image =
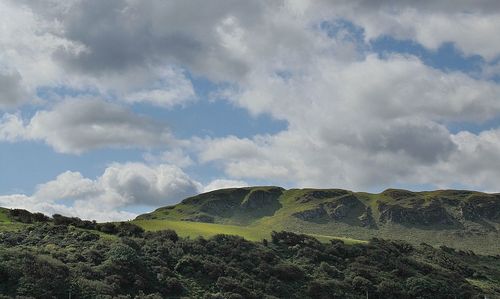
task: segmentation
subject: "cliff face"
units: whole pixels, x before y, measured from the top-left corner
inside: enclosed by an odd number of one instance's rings
[[[406,207],[396,204],[386,204],[380,203],[379,208],[380,216],[379,221],[383,223],[392,222],[394,223],[416,225],[452,225],[457,222],[447,211],[445,208],[437,203],[433,203],[427,206]]]

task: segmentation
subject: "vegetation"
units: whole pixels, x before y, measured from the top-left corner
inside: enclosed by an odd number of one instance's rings
[[[276,187],[250,187],[214,191],[189,198],[177,205],[161,208],[151,213],[140,216],[132,222],[102,223],[59,215],[47,216],[22,210],[0,209],[0,298],[158,298],[465,298],[500,298],[500,249],[498,245],[500,226],[500,195],[452,190],[421,192],[391,189],[378,194],[358,193],[337,189],[298,189],[286,190]]]
[[[446,247],[437,249],[427,245],[413,246],[408,243],[373,239],[366,244],[347,245],[337,239],[325,244],[310,236],[285,232],[273,232],[270,238],[255,243],[237,236],[217,235],[207,239],[199,237],[193,239],[180,237],[172,230],[146,232],[132,224],[114,224],[122,237],[103,238],[97,231],[79,228],[65,222],[50,221],[27,226],[18,232],[0,232],[0,293],[3,297],[42,298],[83,298],[336,298],[436,298],[482,298],[484,294],[500,296],[500,257],[477,256],[470,252],[457,251]]]
[[[190,236],[199,235],[208,236],[218,233],[238,234],[252,240],[269,236],[272,230],[285,230],[317,236],[323,240],[340,237],[356,240],[368,240],[374,237],[389,239],[401,239],[416,245],[423,242],[440,246],[448,246],[463,250],[471,250],[485,254],[500,254],[500,247],[496,245],[500,237],[500,194],[489,194],[471,191],[453,190],[443,190],[424,192],[414,192],[396,189],[389,189],[379,194],[374,194],[337,189],[295,189],[287,190],[277,187],[250,187],[218,190],[188,198],[176,205],[160,208],[153,212],[139,216],[134,222],[147,230],[156,227],[178,229],[181,235]]]

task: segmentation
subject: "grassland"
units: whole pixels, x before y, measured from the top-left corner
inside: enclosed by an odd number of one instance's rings
[[[8,216],[8,209],[2,208],[0,208],[0,232],[5,231],[15,231],[25,226],[24,224],[15,222],[12,222]]]
[[[374,237],[403,240],[414,244],[427,243],[436,246],[444,245],[464,250],[471,250],[483,254],[500,254],[498,243],[500,236],[500,219],[471,221],[460,219],[460,205],[474,196],[482,197],[491,204],[491,197],[500,203],[500,196],[471,191],[451,190],[443,190],[424,192],[412,192],[404,190],[390,189],[378,194],[334,189],[293,189],[287,190],[272,187],[254,187],[218,190],[189,198],[176,205],[158,209],[151,213],[139,216],[134,222],[147,230],[174,229],[184,236],[209,236],[220,233],[240,235],[250,240],[258,240],[269,237],[270,232],[283,230],[312,235],[323,241],[342,238],[348,242],[366,241]],[[407,216],[403,212],[398,219],[404,222],[381,221],[382,205],[397,207],[402,210],[411,212],[425,210],[423,216],[436,218],[433,213],[447,213],[461,221],[451,225],[435,223],[424,225],[417,223],[404,223]],[[304,211],[312,211],[325,204],[334,203],[343,197],[349,197],[359,201],[361,206],[356,213],[349,213],[342,220],[333,220],[324,214],[316,219],[306,220],[293,216]],[[359,216],[366,210],[370,209],[374,224],[370,227],[360,225]],[[254,198],[261,199],[253,209],[243,209]],[[263,211],[260,207],[261,203],[268,204],[268,211]],[[317,192],[331,193],[339,195],[325,196]],[[275,190],[279,190],[279,196],[273,197]],[[438,205],[440,209],[424,209]],[[256,192],[260,192],[260,196],[253,196]]]
[[[263,227],[262,225],[244,226],[221,224],[168,220],[134,220],[133,223],[141,227],[147,231],[154,231],[170,229],[175,230],[180,236],[185,237],[195,238],[199,236],[210,237],[219,234],[237,235],[251,241],[260,241],[263,239],[270,239],[270,236],[273,229],[270,227]],[[327,235],[313,234],[308,234],[321,241],[326,242],[333,239],[341,240],[347,244],[366,243],[366,241]]]

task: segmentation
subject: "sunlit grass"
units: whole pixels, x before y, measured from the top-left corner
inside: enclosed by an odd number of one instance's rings
[[[136,220],[132,222],[141,227],[147,231],[154,231],[170,229],[175,230],[180,237],[189,237],[194,238],[199,236],[206,237],[210,237],[219,234],[237,235],[251,241],[259,241],[263,239],[270,239],[272,229],[263,225],[247,226],[243,226],[219,224],[170,220]],[[353,239],[334,236],[315,234],[308,234],[323,242],[328,242],[333,239],[340,240],[347,244],[353,244],[366,243],[367,241]]]

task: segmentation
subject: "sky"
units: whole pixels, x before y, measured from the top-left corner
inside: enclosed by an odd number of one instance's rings
[[[287,188],[342,188],[377,193],[389,187],[416,190],[455,188],[499,192],[500,162],[500,38],[500,1],[336,0],[332,1],[280,0],[275,1],[197,0],[0,0],[0,206],[52,214],[56,213],[101,221],[130,219],[161,206],[174,204],[189,196],[214,189],[253,185],[278,185]]]

